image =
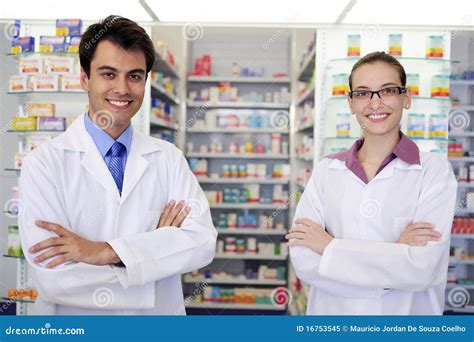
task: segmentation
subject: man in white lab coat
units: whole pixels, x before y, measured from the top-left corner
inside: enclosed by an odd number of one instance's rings
[[[27,261],[32,266],[34,283],[40,294],[34,307],[39,314],[185,314],[180,275],[200,268],[210,263],[213,259],[217,234],[213,225],[207,201],[196,179],[190,170],[181,152],[170,143],[144,135],[132,129],[131,120],[142,104],[147,76],[154,62],[155,54],[152,41],[143,29],[134,22],[121,17],[111,16],[101,22],[90,26],[82,37],[80,46],[81,80],[84,89],[89,94],[89,111],[78,118],[65,133],[32,151],[24,160],[20,180],[20,188],[23,211],[19,218],[21,240]]]

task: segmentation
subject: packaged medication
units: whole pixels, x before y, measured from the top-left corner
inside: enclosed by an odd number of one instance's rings
[[[37,129],[37,119],[34,117],[14,117],[12,120],[12,130],[19,131],[33,131]]]
[[[426,58],[443,58],[444,54],[444,36],[434,35],[430,35],[427,39]]]
[[[282,135],[279,133],[273,133],[271,136],[271,153],[274,154],[280,154],[281,152],[281,147]]]
[[[59,90],[59,76],[57,75],[33,75],[35,76],[31,76],[31,80],[33,91],[38,91],[45,92],[47,91],[54,92]]]
[[[82,20],[80,19],[57,19],[56,22],[56,36],[80,36],[81,34],[82,24]]]
[[[32,135],[28,137],[26,142],[27,146],[26,152],[30,152],[32,151],[42,144],[51,140],[51,137],[46,135]]]
[[[28,37],[19,37],[12,40],[12,43],[10,52],[13,54],[17,54],[30,52],[34,52],[35,46],[35,38],[30,36],[26,36]]]
[[[390,56],[398,57],[402,56],[402,34],[389,34],[388,38],[389,40],[388,54],[392,55]]]
[[[18,226],[9,226],[8,229],[8,250],[7,254],[11,256],[15,256],[19,257],[24,255],[23,254],[21,247]]]
[[[360,56],[361,46],[361,37],[360,33],[355,35],[348,35],[347,38],[347,56],[350,57],[358,57]]]
[[[432,77],[431,92],[431,97],[436,97],[449,98],[450,94],[450,76],[448,75],[435,75]]]
[[[339,138],[349,138],[350,136],[351,129],[350,128],[350,114],[348,113],[337,113],[336,133],[336,137]]]
[[[32,91],[32,87],[31,80],[29,75],[24,74],[22,75],[16,75],[10,76],[9,83],[9,92],[19,92]]]
[[[34,56],[30,57],[20,58],[19,63],[19,74],[41,74],[44,72],[43,67],[43,58],[40,56]]]
[[[430,122],[429,137],[432,139],[438,139],[443,140],[447,139],[448,125],[448,116],[445,114],[432,114],[430,117]]]
[[[39,117],[38,120],[38,130],[43,131],[65,131],[66,129],[66,118],[64,117]]]
[[[407,89],[409,89],[413,97],[414,96],[419,96],[419,88],[420,78],[419,74],[408,74],[406,75],[407,79],[407,86],[406,84]]]
[[[79,51],[79,46],[81,37],[79,36],[75,37],[71,37],[70,41],[67,44],[67,48],[66,52],[69,53],[78,53]]]
[[[55,53],[62,52],[66,52],[67,44],[67,37],[63,36],[40,36],[40,52],[46,53],[55,52]]]
[[[69,74],[73,73],[74,63],[75,59],[71,57],[59,57],[53,56],[55,57],[50,57],[46,58],[45,65],[46,63],[46,73],[49,74]]]
[[[407,134],[408,136],[414,139],[423,139],[425,136],[425,124],[426,116],[425,114],[417,113],[409,113],[408,115],[408,119]]]
[[[62,75],[61,78],[61,91],[76,92],[83,92],[82,86],[80,80],[80,76],[72,75]]]
[[[30,103],[26,106],[27,110],[27,115],[31,117],[53,117],[55,116],[55,112],[56,106],[54,103]]]
[[[348,74],[343,73],[345,74],[334,74],[332,77],[333,86],[332,87],[332,94],[333,96],[346,95],[349,93],[349,81]]]

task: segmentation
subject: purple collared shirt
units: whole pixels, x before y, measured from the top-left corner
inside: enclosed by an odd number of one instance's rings
[[[420,156],[418,146],[400,131],[400,140],[393,150],[384,160],[378,169],[376,175],[393,160],[398,157],[403,161],[409,164],[416,164],[420,165]],[[326,158],[337,159],[345,162],[346,167],[350,170],[360,179],[366,184],[368,183],[368,178],[360,162],[357,157],[357,153],[362,146],[364,141],[364,138],[358,140],[347,150],[326,156],[328,157]]]

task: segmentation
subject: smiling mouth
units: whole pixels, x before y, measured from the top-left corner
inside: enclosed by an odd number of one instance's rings
[[[378,122],[383,121],[391,114],[387,113],[378,113],[376,114],[370,114],[366,116],[369,120],[373,122]]]
[[[133,101],[123,100],[118,100],[106,99],[108,103],[112,105],[112,107],[116,108],[117,109],[124,109],[128,108]]]

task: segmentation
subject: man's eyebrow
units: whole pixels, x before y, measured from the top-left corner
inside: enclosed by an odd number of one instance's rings
[[[104,66],[99,67],[96,69],[100,71],[103,70],[112,71],[116,72],[119,70],[111,66],[104,65]]]
[[[128,74],[137,74],[135,73],[145,74],[145,70],[141,68],[136,68],[138,69],[134,69],[128,72]]]

